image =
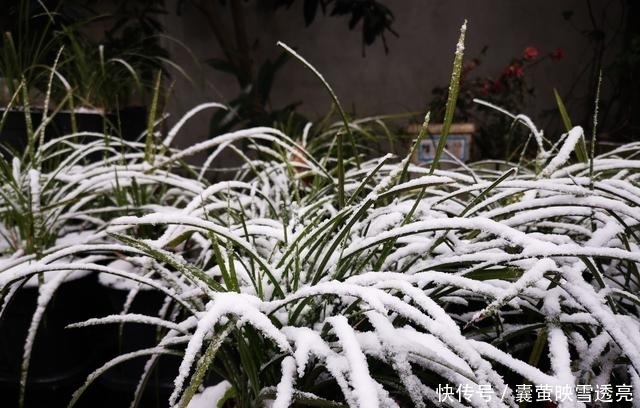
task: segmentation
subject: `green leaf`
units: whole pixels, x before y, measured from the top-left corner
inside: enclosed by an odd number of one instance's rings
[[[558,91],[554,88],[553,90],[557,106],[563,122],[564,127],[567,132],[571,130],[573,126],[565,105]],[[580,141],[576,147],[576,154],[579,161],[583,163],[587,163],[589,159],[588,157],[586,143],[586,142],[583,136]]]
[[[565,105],[559,93],[555,87],[553,90],[555,98],[563,124],[565,128],[565,131],[570,131],[573,127]]]
[[[197,267],[177,258],[174,254],[153,247],[142,240],[119,234],[115,234],[109,233],[112,237],[146,253],[150,256],[175,268],[195,283],[202,282],[208,285],[208,287],[216,291],[225,292],[228,290]]]
[[[225,328],[219,333],[215,334],[210,341],[204,354],[200,359],[193,375],[190,380],[189,384],[184,392],[179,405],[180,408],[186,408],[189,403],[202,384],[206,375],[208,372],[210,367],[213,362],[218,351],[229,334],[234,327],[231,323],[227,323]]]
[[[430,174],[433,174],[438,165],[441,156],[446,145],[446,141],[449,134],[450,128],[453,121],[459,88],[460,77],[462,70],[462,65],[464,53],[464,44],[467,26],[467,21],[465,20],[460,30],[460,36],[457,45],[453,65],[453,67],[446,107],[445,116],[442,131],[430,170]]]
[[[283,48],[289,53],[305,65],[321,82],[329,93],[339,113],[344,125],[344,133],[346,133],[351,140],[353,137],[347,116],[337,96],[329,84],[318,70],[295,51],[287,45],[281,42],[276,43]],[[343,151],[343,132],[339,130],[336,134],[337,144],[337,166],[338,180],[337,184],[338,196],[338,206],[341,210],[345,205],[345,173]]]

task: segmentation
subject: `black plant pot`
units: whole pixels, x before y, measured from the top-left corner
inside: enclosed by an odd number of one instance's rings
[[[48,306],[38,329],[34,343],[26,388],[25,408],[62,407],[67,406],[73,392],[84,383],[87,376],[96,366],[98,358],[105,346],[100,339],[104,338],[103,330],[100,326],[72,329],[66,329],[66,325],[105,314],[104,306],[106,302],[103,288],[93,274],[63,283],[55,293]],[[13,297],[0,321],[0,394],[2,398],[1,406],[18,407],[20,369],[27,332],[37,303],[38,287],[23,287]],[[96,404],[82,405],[78,407],[94,407]]]
[[[149,356],[143,356],[124,362],[113,367],[102,375],[98,380],[99,386],[104,394],[108,396],[115,406],[128,406],[131,402]],[[115,324],[107,326],[109,330],[107,337],[110,346],[103,357],[112,358],[122,354],[156,346],[159,340],[157,328],[151,325],[127,323],[122,325]],[[168,399],[174,388],[174,380],[177,375],[181,357],[172,355],[162,355],[158,359],[143,393],[140,406],[146,408],[161,408],[168,407]],[[164,303],[165,295],[155,290],[139,290],[128,312],[150,316],[156,316]],[[129,291],[110,287],[105,287],[111,310],[110,314],[120,314]]]
[[[147,107],[129,107],[118,111],[106,114],[98,112],[58,112],[47,126],[45,130],[45,141],[64,135],[71,134],[73,130],[72,119],[75,119],[77,131],[98,132],[116,136],[128,141],[135,141],[146,130],[147,122]],[[4,146],[3,153],[6,157],[10,155],[8,151],[22,153],[27,146],[27,134],[26,115],[24,111],[14,109],[7,111],[0,108],[0,117],[6,113],[6,118],[3,126],[0,130],[0,144]],[[42,111],[33,108],[30,112],[30,118],[34,130],[42,123]]]

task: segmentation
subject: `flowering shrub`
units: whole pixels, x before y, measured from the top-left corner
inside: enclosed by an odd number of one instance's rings
[[[515,160],[514,153],[522,151],[529,136],[524,128],[515,128],[510,117],[488,111],[474,102],[475,98],[486,100],[511,112],[523,112],[530,98],[534,96],[534,87],[529,83],[526,73],[545,60],[558,61],[565,57],[564,49],[558,48],[543,55],[536,46],[527,46],[523,51],[521,56],[515,57],[503,68],[497,76],[473,76],[486,52],[486,46],[481,52],[480,56],[466,62],[463,67],[455,116],[456,121],[475,122],[478,132],[473,142],[474,148],[473,155],[475,159],[494,159]],[[435,118],[439,119],[443,116],[448,87],[443,86],[432,89],[433,98],[430,107]]]

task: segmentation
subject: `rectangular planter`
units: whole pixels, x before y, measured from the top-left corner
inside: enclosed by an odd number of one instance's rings
[[[475,128],[474,124],[470,123],[455,123],[450,127],[445,148],[450,154],[444,152],[441,159],[447,161],[452,161],[454,158],[462,162],[467,162],[470,158],[472,139]],[[433,161],[435,154],[442,132],[443,124],[430,124],[427,129],[427,133],[421,142],[413,158],[415,164],[429,164]],[[410,125],[407,129],[407,133],[411,135],[416,135],[420,132],[421,125]]]
[[[145,130],[147,125],[147,107],[131,107],[115,112],[106,114],[98,111],[84,112],[73,112],[63,111],[56,114],[45,130],[45,141],[61,136],[71,134],[73,129],[72,120],[74,116],[78,132],[96,132],[108,134],[130,141],[136,140]],[[27,144],[27,137],[26,115],[24,111],[15,109],[8,110],[0,109],[0,118],[6,113],[5,123],[0,130],[0,144],[6,148],[2,151],[7,155],[6,149],[18,152],[23,152]],[[29,113],[34,131],[42,122],[43,115],[41,110],[33,109]]]

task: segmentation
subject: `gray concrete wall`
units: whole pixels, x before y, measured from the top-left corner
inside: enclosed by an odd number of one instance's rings
[[[317,68],[331,84],[345,107],[361,116],[409,112],[423,112],[430,100],[432,87],[448,83],[459,28],[464,19],[468,19],[466,56],[473,57],[486,45],[490,48],[477,72],[496,77],[513,56],[520,56],[526,46],[537,46],[543,54],[558,47],[566,50],[565,60],[558,62],[545,61],[527,73],[536,89],[537,99],[523,112],[537,118],[541,110],[555,107],[551,88],[556,87],[565,95],[575,85],[574,96],[584,96],[589,77],[578,75],[587,67],[592,51],[588,40],[579,30],[591,27],[584,0],[482,0],[386,0],[386,4],[396,13],[394,27],[400,37],[388,37],[390,53],[386,55],[381,42],[367,48],[365,58],[361,52],[360,31],[348,31],[346,19],[321,17],[309,28],[304,27],[300,1],[290,9],[273,13],[260,8],[254,0],[246,3],[251,37],[259,58],[276,56],[281,50],[275,44],[279,40],[295,48]],[[169,106],[174,118],[199,102],[227,100],[237,95],[238,89],[233,78],[194,63],[180,47],[171,46],[175,58],[190,73],[205,80],[206,85],[192,86],[179,79]],[[277,107],[296,100],[304,101],[300,111],[312,118],[322,117],[330,105],[330,99],[318,80],[302,65],[292,60],[280,73],[273,91],[273,105]],[[199,60],[219,55],[220,51],[210,30],[203,18],[196,10],[188,9],[183,16],[168,15],[167,19],[168,33],[186,44]],[[596,17],[601,18],[606,13],[607,28],[614,29],[620,18],[619,1],[594,1]],[[182,133],[178,142],[184,145],[207,137],[208,117],[202,116]],[[584,101],[570,107],[575,118],[581,115]],[[562,11],[575,10],[572,22],[563,20]]]

